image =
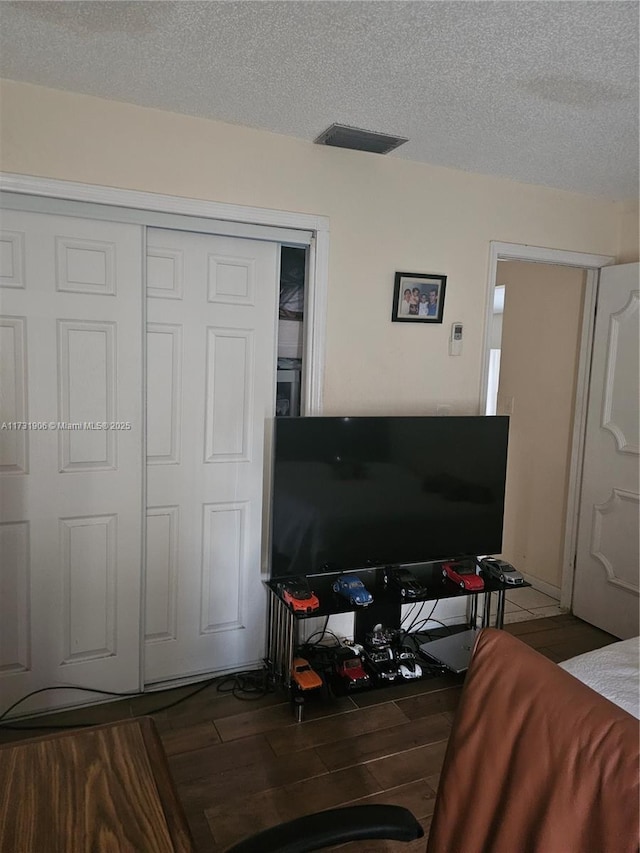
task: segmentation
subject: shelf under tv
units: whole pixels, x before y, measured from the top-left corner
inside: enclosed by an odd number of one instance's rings
[[[424,595],[409,600],[403,599],[399,592],[384,585],[384,567],[353,570],[344,573],[357,575],[373,595],[373,602],[365,607],[351,605],[332,591],[332,584],[343,571],[326,572],[305,576],[320,602],[320,607],[311,614],[295,613],[284,601],[281,595],[281,585],[287,581],[286,577],[275,578],[265,583],[269,589],[269,629],[267,653],[274,681],[287,684],[294,653],[299,644],[299,623],[308,619],[346,613],[354,613],[354,642],[362,643],[375,626],[382,624],[385,628],[398,629],[401,623],[402,605],[446,599],[469,598],[468,627],[477,627],[479,614],[482,628],[492,624],[491,592],[497,593],[497,603],[493,625],[498,628],[503,628],[506,591],[518,588],[492,579],[485,579],[483,591],[472,591],[461,588],[442,575],[443,560],[409,566],[411,572],[427,590]],[[481,615],[478,598],[483,595]],[[531,586],[526,582],[518,586]]]

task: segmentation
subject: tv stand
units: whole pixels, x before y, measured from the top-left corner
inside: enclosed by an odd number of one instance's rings
[[[456,598],[469,598],[468,619],[469,627],[476,627],[480,610],[478,596],[482,596],[481,627],[491,626],[491,593],[497,593],[497,606],[493,625],[501,630],[504,623],[505,595],[507,590],[515,588],[495,580],[485,579],[485,589],[477,592],[463,589],[441,575],[444,560],[410,567],[411,571],[426,589],[426,594],[416,599],[403,599],[398,591],[387,588],[384,583],[384,567],[347,572],[357,575],[373,595],[374,602],[366,607],[351,606],[346,600],[338,597],[332,590],[332,584],[341,572],[325,573],[307,576],[310,585],[320,600],[320,608],[311,614],[294,613],[281,598],[278,585],[287,578],[275,578],[266,582],[269,592],[269,617],[267,657],[272,677],[276,684],[288,685],[293,657],[299,642],[298,629],[301,622],[307,619],[346,613],[354,613],[354,642],[362,643],[375,626],[380,624],[389,629],[400,629],[402,605]]]

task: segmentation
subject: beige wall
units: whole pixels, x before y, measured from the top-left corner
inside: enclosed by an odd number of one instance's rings
[[[640,224],[639,205],[637,200],[618,203],[618,212],[619,233],[616,257],[618,263],[632,263],[640,261]]]
[[[559,589],[561,583],[569,468],[580,332],[582,319],[585,271],[566,267],[516,262],[498,262],[498,280],[506,285],[498,405],[498,414],[506,413],[511,409],[503,555],[521,570]]]
[[[438,403],[450,403],[454,413],[477,411],[490,240],[615,255],[619,242],[616,204],[584,196],[375,155],[325,148],[285,136],[8,81],[2,85],[0,165],[4,171],[329,216],[331,229],[325,400],[325,413],[434,413]],[[391,323],[391,297],[395,271],[426,272],[448,275],[443,326]],[[450,358],[447,343],[452,321],[465,322],[464,354]]]

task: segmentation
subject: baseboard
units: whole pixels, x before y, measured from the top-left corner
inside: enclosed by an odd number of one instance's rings
[[[525,572],[520,572],[524,578],[534,589],[555,599],[559,602],[561,595],[561,591],[560,587],[553,585]]]

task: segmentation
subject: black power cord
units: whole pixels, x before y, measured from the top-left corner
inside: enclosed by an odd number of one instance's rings
[[[224,694],[230,694],[239,700],[248,701],[253,701],[261,698],[274,689],[269,682],[268,674],[266,668],[259,670],[241,672],[222,677],[217,687],[217,692]]]
[[[169,709],[189,699],[218,682],[217,692],[224,694],[228,693],[241,700],[255,700],[263,697],[272,690],[267,678],[266,669],[241,672],[209,679],[187,694],[171,702],[146,711],[145,714],[155,714]],[[43,724],[27,726],[18,725],[4,721],[12,710],[34,695],[56,690],[73,690],[108,696],[124,698],[133,698],[150,695],[137,691],[121,693],[71,685],[64,685],[37,689],[25,695],[0,714],[0,729],[19,731],[34,731],[50,729],[70,729],[92,727],[97,723],[51,724]]]

